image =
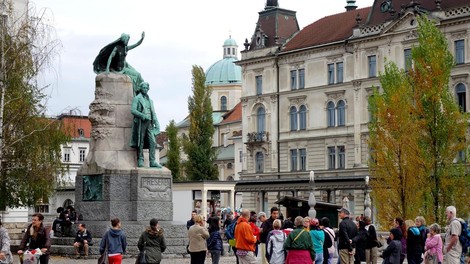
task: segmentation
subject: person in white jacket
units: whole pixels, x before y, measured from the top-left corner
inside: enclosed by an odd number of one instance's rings
[[[286,234],[282,231],[280,229],[282,225],[281,221],[277,218],[273,223],[273,229],[268,235],[267,240],[266,253],[266,257],[270,264],[285,264],[285,256],[284,243],[286,238]]]

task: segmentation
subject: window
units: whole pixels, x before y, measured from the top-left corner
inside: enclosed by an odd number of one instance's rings
[[[257,132],[260,134],[264,132],[265,130],[265,111],[263,107],[259,107],[257,113]]]
[[[290,150],[291,164],[291,171],[297,171],[297,162],[298,164],[297,155],[297,149],[292,149]]]
[[[369,71],[368,76],[369,78],[378,76],[377,75],[376,62],[376,55],[373,55],[368,57],[368,61]]]
[[[226,96],[222,96],[220,99],[220,103],[221,107],[220,108],[222,111],[226,111],[227,109],[227,98]]]
[[[299,121],[300,125],[299,129],[302,130],[306,130],[306,107],[305,105],[301,105],[299,109]]]
[[[243,157],[243,153],[240,149],[239,154],[239,162],[242,163]]]
[[[297,123],[297,110],[295,106],[292,106],[290,109],[290,130],[292,131],[296,131],[298,126]]]
[[[328,147],[328,169],[335,169],[336,162],[336,158],[335,147]]]
[[[84,129],[80,128],[79,127],[78,132],[79,137],[84,137]]]
[[[302,171],[306,171],[306,160],[307,162],[306,157],[307,159],[306,154],[306,150],[304,147],[303,149],[299,149],[300,163],[299,170]]]
[[[306,88],[305,87],[305,71],[304,69],[300,69],[298,70],[291,70],[290,72],[291,90],[302,89]]]
[[[342,83],[343,81],[343,70],[344,66],[343,62],[340,62],[336,63],[336,65],[333,63],[327,65],[328,75],[328,84]],[[336,79],[335,76],[335,72],[336,74]],[[336,68],[336,73],[335,71]]]
[[[228,163],[227,165],[227,169],[232,169],[233,167],[232,163]]]
[[[79,160],[80,162],[84,162],[86,157],[86,148],[80,148],[79,151]]]
[[[337,147],[338,151],[338,166],[336,166],[340,169],[344,169],[345,167],[345,147],[343,146],[339,146]]]
[[[291,70],[291,90],[293,90],[297,89],[297,70]]]
[[[333,84],[335,83],[334,68],[334,64],[328,64],[328,84]]]
[[[63,161],[66,162],[70,162],[70,155],[71,149],[69,148],[63,148]]]
[[[336,78],[337,78],[336,82],[338,83],[342,83],[343,81],[343,62],[340,62],[336,64],[336,68],[337,74]]]
[[[328,169],[344,169],[346,166],[346,157],[345,146],[337,146],[335,147],[329,147],[327,148],[328,162],[327,167],[328,165]]]
[[[304,89],[305,87],[305,69],[299,69],[299,89]]]
[[[404,52],[404,56],[405,64],[404,66],[405,72],[408,72],[412,65],[412,62],[411,49],[405,49]]]
[[[345,124],[345,102],[342,100],[340,100],[337,105],[337,110],[338,126],[344,126]]]
[[[327,105],[327,123],[328,127],[334,127],[335,125],[335,107],[334,103],[330,101]]]
[[[455,41],[455,60],[456,64],[464,64],[465,62],[465,48],[464,44],[465,44],[464,40],[459,40]]]
[[[464,84],[460,83],[456,86],[456,92],[458,104],[462,112],[466,112],[466,88]]]
[[[262,173],[264,169],[264,157],[262,152],[257,152],[255,158],[255,164],[256,172],[258,173]]]
[[[291,149],[290,152],[290,161],[291,171],[306,171],[306,149],[304,148],[300,149]]]
[[[254,77],[256,78],[256,95],[261,95],[262,93],[262,76],[258,76]]]

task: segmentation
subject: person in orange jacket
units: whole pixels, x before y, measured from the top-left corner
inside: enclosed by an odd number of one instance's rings
[[[235,230],[236,249],[237,249],[236,253],[238,257],[240,264],[256,264],[257,262],[255,255],[255,247],[257,240],[253,233],[253,229],[248,222],[250,218],[250,211],[246,209],[242,209],[241,217],[238,220]]]

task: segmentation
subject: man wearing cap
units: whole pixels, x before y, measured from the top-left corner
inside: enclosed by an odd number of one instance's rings
[[[339,216],[342,220],[339,226],[339,238],[338,247],[339,251],[340,263],[345,264],[354,264],[354,246],[352,240],[357,234],[357,227],[355,223],[349,217],[350,213],[347,208],[338,209]]]
[[[265,255],[266,255],[266,249],[267,239],[269,232],[273,230],[273,221],[277,219],[279,215],[279,211],[278,207],[272,207],[270,211],[271,212],[271,216],[261,224],[260,233],[261,231],[260,238],[261,254],[262,262],[263,264],[267,264],[268,262]]]

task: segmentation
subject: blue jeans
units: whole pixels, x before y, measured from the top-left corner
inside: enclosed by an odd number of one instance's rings
[[[210,250],[212,260],[212,264],[219,264],[220,257],[221,255],[221,251],[217,250]]]
[[[319,253],[316,253],[315,262],[315,264],[323,264],[323,252]]]

